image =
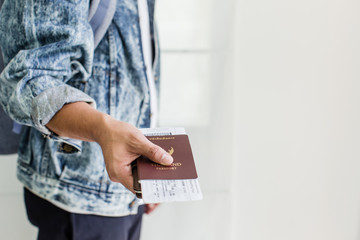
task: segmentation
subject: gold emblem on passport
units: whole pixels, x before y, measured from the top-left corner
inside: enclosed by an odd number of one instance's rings
[[[174,152],[174,148],[172,146],[171,149],[168,150],[168,152],[171,156]]]

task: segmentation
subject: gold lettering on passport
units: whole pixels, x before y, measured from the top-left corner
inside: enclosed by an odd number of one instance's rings
[[[173,163],[169,166],[172,167],[178,167],[182,166],[182,163],[180,162],[176,163]],[[152,166],[157,167],[165,167],[163,165],[155,163],[151,163]],[[168,166],[167,168],[169,168]]]
[[[171,171],[172,170],[176,170],[176,167],[156,167],[156,170],[170,170]]]
[[[175,139],[175,137],[150,137],[149,140],[171,140]]]

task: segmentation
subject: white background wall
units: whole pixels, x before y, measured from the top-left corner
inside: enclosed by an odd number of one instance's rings
[[[253,0],[251,1],[239,1],[236,7],[236,28],[234,64],[234,74],[236,102],[236,154],[234,160],[236,164],[237,199],[235,239],[258,240],[308,240],[352,240],[359,239],[360,195],[360,73],[359,69],[360,59],[360,1],[312,0],[297,1],[275,0]]]
[[[161,126],[185,126],[190,136],[204,197],[203,201],[195,202],[163,204],[154,214],[145,217],[142,236],[143,240],[227,239],[236,240],[360,240],[360,150],[360,128],[358,123],[360,119],[360,72],[358,67],[360,63],[360,2],[353,0],[307,0],[301,1],[269,0],[184,0],[180,1],[158,0],[157,15],[163,54],[162,59]],[[4,239],[35,239],[35,230],[27,222],[22,201],[21,187],[15,178],[15,156],[0,158],[0,231]]]

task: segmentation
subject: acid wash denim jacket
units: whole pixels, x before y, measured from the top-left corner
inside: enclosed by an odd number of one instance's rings
[[[128,190],[119,183],[111,182],[106,171],[101,148],[96,142],[84,142],[62,138],[51,132],[45,126],[54,115],[67,103],[84,101],[119,120],[127,122],[139,127],[150,127],[150,97],[142,51],[137,0],[117,0],[116,11],[113,20],[101,42],[94,51],[93,33],[88,21],[90,0],[6,0],[0,12],[0,41],[6,66],[0,77],[0,102],[9,116],[15,121],[25,126],[21,133],[21,141],[18,153],[17,176],[27,189],[39,196],[48,200],[57,206],[72,212],[95,214],[106,216],[123,216],[136,213],[139,200]],[[148,0],[151,36],[154,49],[153,68],[155,83],[159,87],[159,52],[153,18],[154,12],[154,0]]]

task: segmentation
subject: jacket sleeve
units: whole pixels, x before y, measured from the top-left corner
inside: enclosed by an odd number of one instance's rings
[[[95,101],[82,91],[69,85],[68,82],[85,82],[91,74],[93,53],[93,33],[87,19],[88,15],[89,0],[6,0],[0,12],[0,44],[2,48],[6,67],[0,76],[0,103],[9,116],[18,123],[34,127],[44,134],[50,136],[51,132],[45,126],[62,106],[67,103],[82,101],[87,102],[95,107]]]

